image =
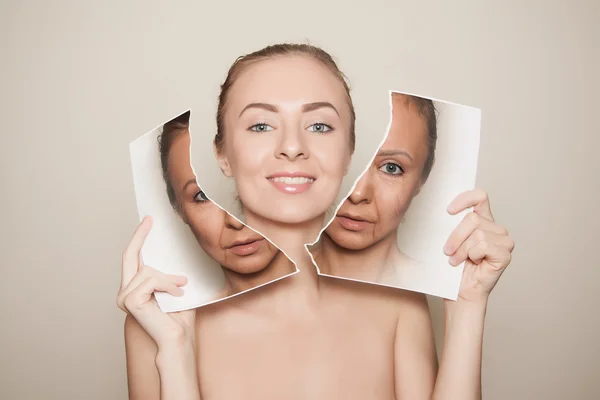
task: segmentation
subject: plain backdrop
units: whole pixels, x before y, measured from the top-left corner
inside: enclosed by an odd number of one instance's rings
[[[360,3],[308,1],[291,3],[277,1],[227,2],[97,1],[0,1],[0,118],[2,122],[1,163],[1,281],[0,399],[123,399],[127,397],[122,313],[116,306],[121,254],[138,222],[127,143],[181,111],[192,108],[192,119],[212,120],[215,116],[201,99],[216,98],[215,76],[223,79],[227,67],[239,55],[271,43],[308,40],[333,52],[351,81],[358,114],[358,146],[368,135],[383,135],[388,119],[387,98],[375,95],[392,87],[483,109],[477,185],[489,191],[496,219],[509,228],[517,244],[513,261],[490,298],[485,334],[483,384],[485,399],[598,399],[600,316],[597,297],[600,281],[600,267],[597,257],[600,193],[596,157],[600,142],[597,124],[600,59],[598,52],[600,3],[596,1],[372,1]],[[438,339],[441,333],[439,301],[433,300],[432,308]],[[352,169],[364,167],[357,158]]]

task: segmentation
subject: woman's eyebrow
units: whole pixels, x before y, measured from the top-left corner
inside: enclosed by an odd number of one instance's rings
[[[302,110],[304,113],[309,112],[317,110],[323,108],[330,108],[335,111],[339,117],[339,113],[335,106],[329,102],[311,102],[303,105]],[[247,110],[253,108],[261,109],[269,112],[278,113],[278,108],[274,105],[266,103],[250,103],[240,112],[239,117]]]
[[[382,150],[378,152],[377,156],[380,157],[386,157],[399,155],[403,155],[407,157],[412,161],[414,161],[412,156],[407,152],[403,150]]]
[[[277,113],[278,111],[277,107],[273,105],[265,103],[251,103],[244,107],[244,108],[239,115],[240,116],[247,110],[252,108],[256,108],[264,110],[271,112]]]
[[[196,179],[191,179],[187,181],[184,185],[182,189],[182,191],[186,191],[185,190],[189,185],[193,184],[197,184],[197,183]]]
[[[317,110],[323,108],[330,108],[334,110],[339,117],[339,113],[338,111],[333,104],[332,104],[328,102],[314,102],[312,103],[308,103],[303,105],[303,112],[308,112]]]

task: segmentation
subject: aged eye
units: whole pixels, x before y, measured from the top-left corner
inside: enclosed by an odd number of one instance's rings
[[[206,196],[203,191],[199,191],[199,192],[195,194],[194,199],[194,201],[199,202],[204,202],[209,200]]]
[[[251,131],[258,132],[265,132],[273,130],[273,128],[269,125],[265,123],[259,123],[254,125],[249,128]]]
[[[385,163],[380,169],[381,171],[391,175],[402,175],[404,172],[403,168],[397,164],[393,163]]]
[[[330,131],[334,128],[326,124],[322,123],[316,123],[311,125],[308,128],[309,131],[319,133],[325,133]]]

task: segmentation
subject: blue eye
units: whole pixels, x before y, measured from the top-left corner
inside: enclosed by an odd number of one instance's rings
[[[400,166],[398,164],[392,163],[387,163],[382,166],[379,170],[385,173],[392,175],[401,175],[404,173],[404,169]]]
[[[310,125],[308,128],[309,131],[319,133],[325,133],[330,131],[334,129],[330,126],[326,124],[322,123],[317,123]]]
[[[203,191],[199,191],[194,197],[194,201],[199,202],[199,203],[202,202],[209,201],[209,200],[206,196]]]
[[[265,123],[259,123],[250,127],[249,130],[253,131],[254,132],[265,132],[273,130],[273,128],[267,124]]]

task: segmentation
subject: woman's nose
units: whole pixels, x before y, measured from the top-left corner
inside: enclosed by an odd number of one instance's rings
[[[370,203],[372,199],[373,193],[373,189],[370,175],[370,171],[366,171],[364,175],[360,178],[356,185],[354,189],[348,198],[351,202],[355,204],[363,203]]]
[[[244,228],[244,224],[239,221],[234,217],[228,213],[226,211],[225,222],[225,227],[230,228],[228,229],[240,230]]]
[[[275,156],[278,158],[286,158],[291,161],[298,159],[309,157],[309,150],[306,141],[305,132],[297,127],[291,126],[284,126],[278,133],[280,134],[278,146],[277,147]]]

